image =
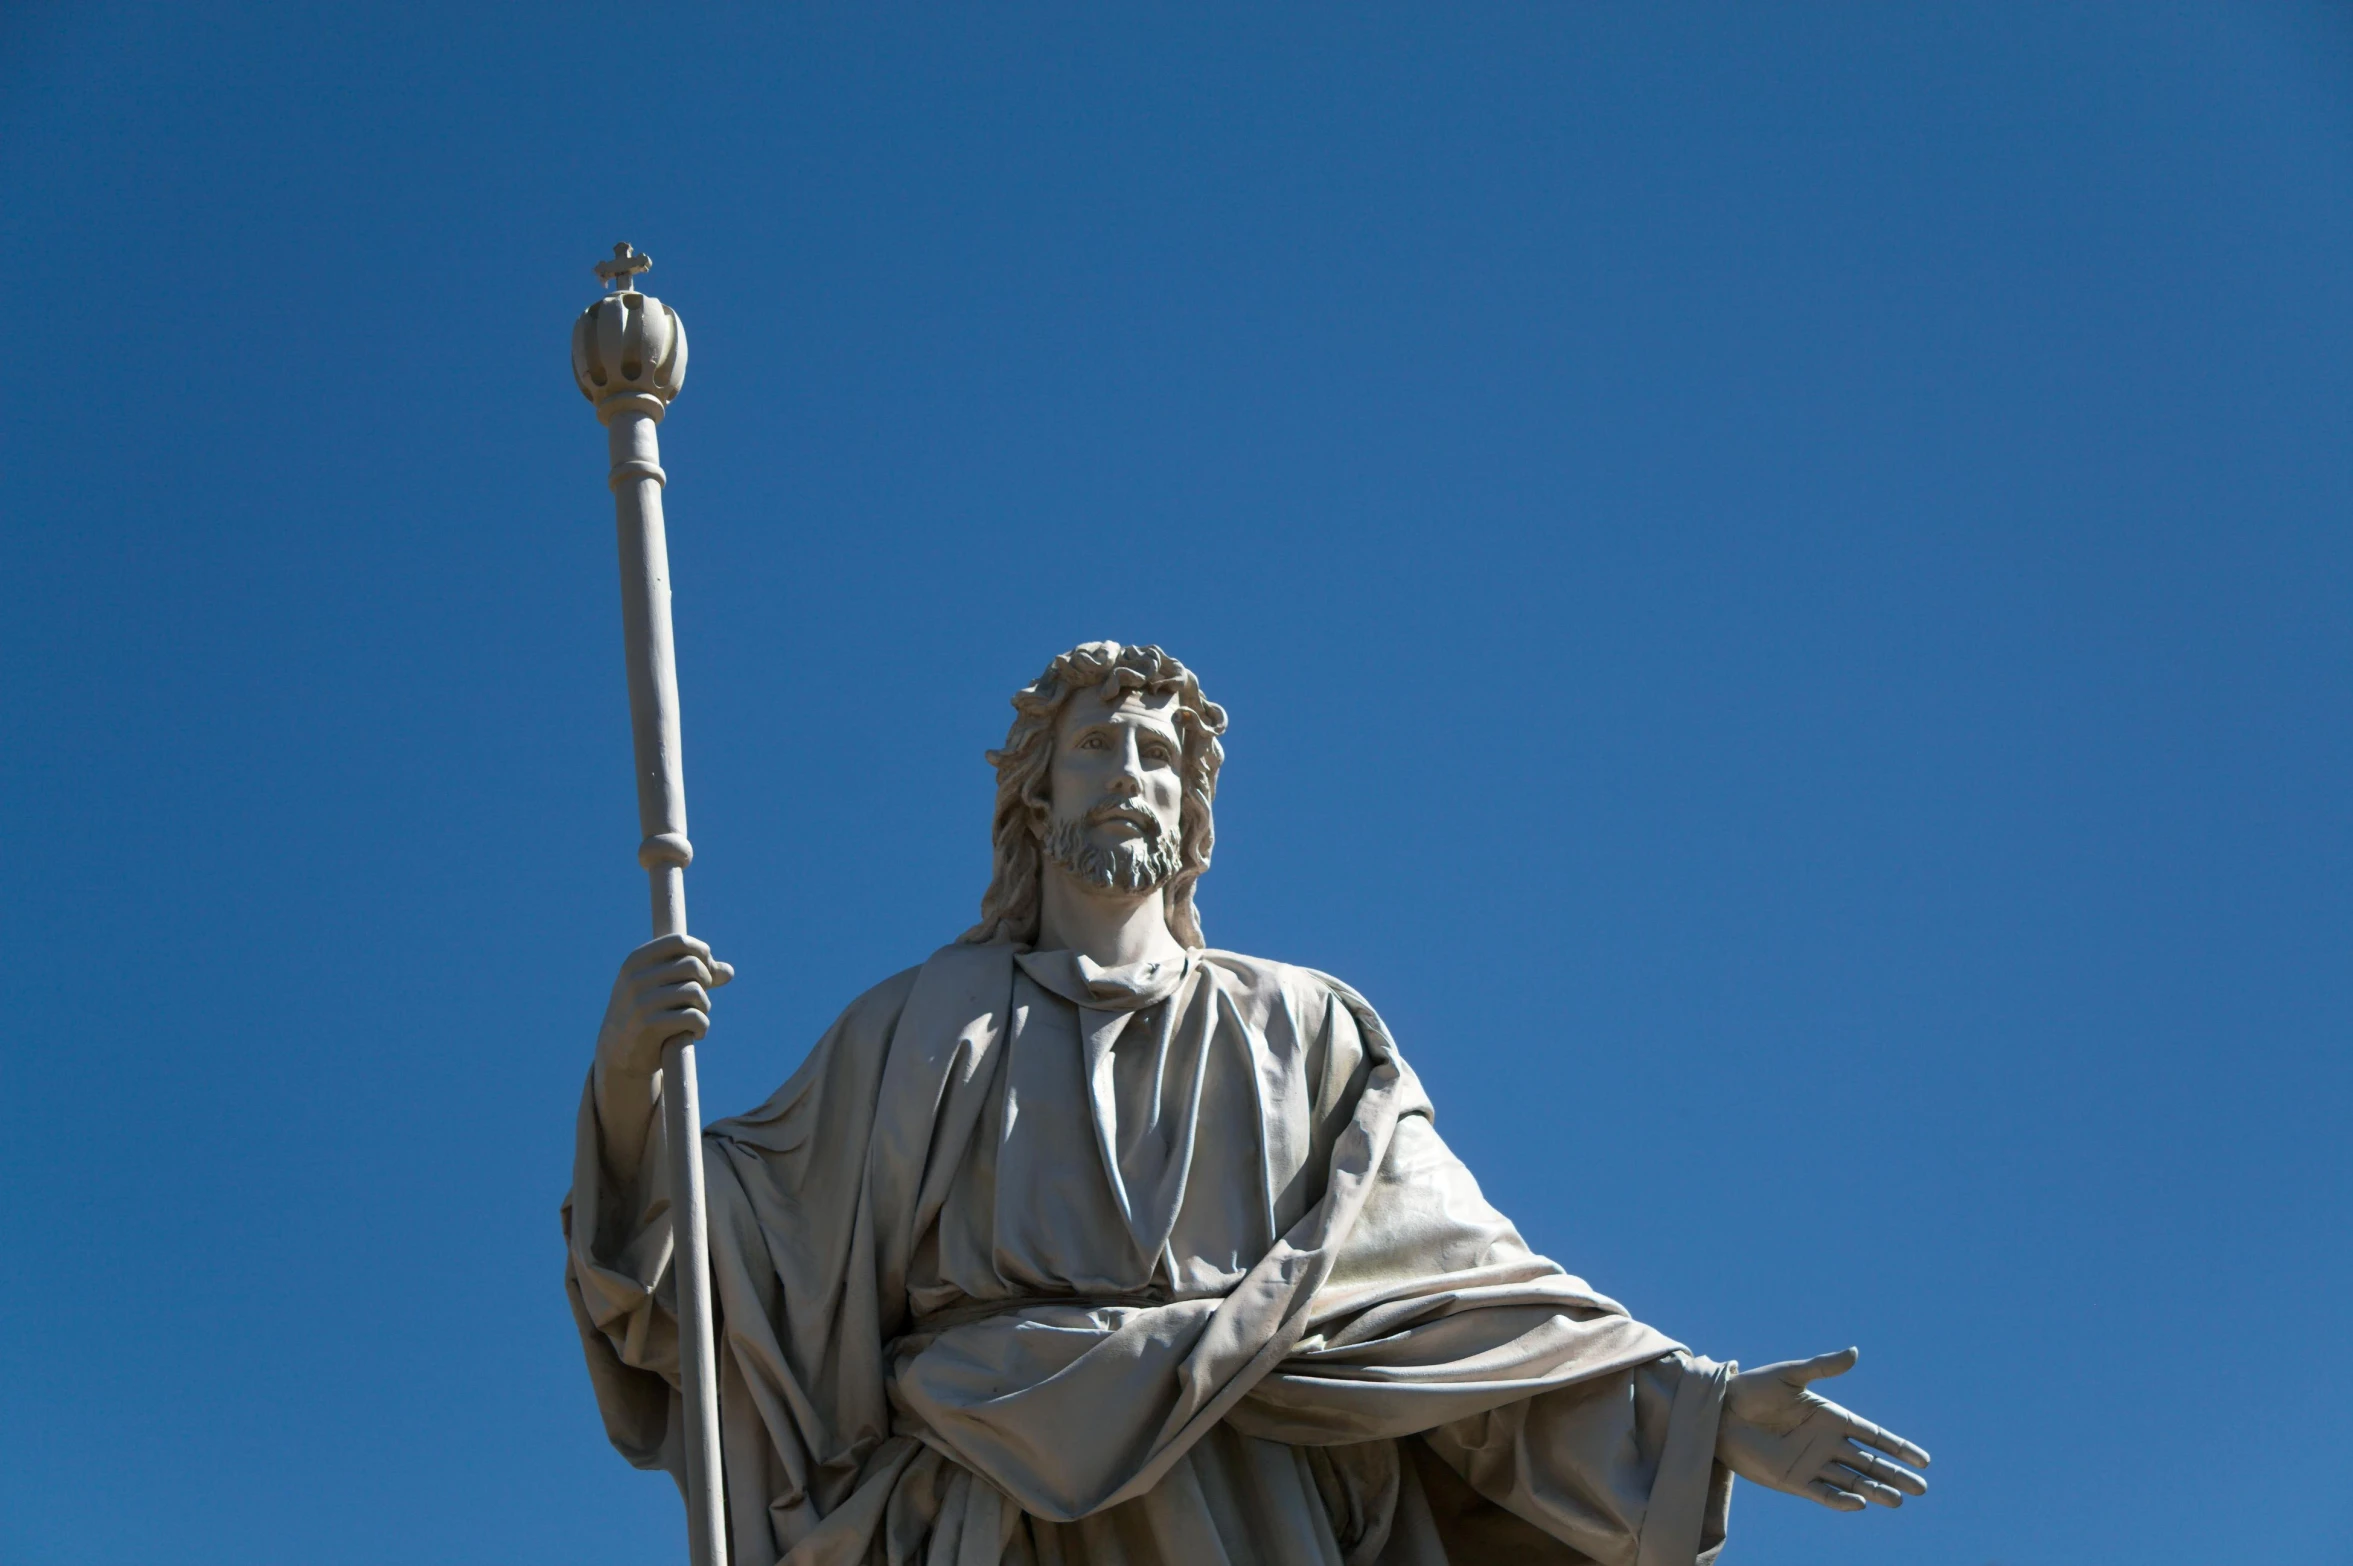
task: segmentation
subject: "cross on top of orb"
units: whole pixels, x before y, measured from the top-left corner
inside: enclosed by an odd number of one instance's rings
[[[650,270],[653,263],[649,256],[635,252],[629,243],[621,242],[614,245],[612,259],[597,263],[594,269],[597,276],[609,287],[616,287],[623,292],[633,291],[632,277]]]

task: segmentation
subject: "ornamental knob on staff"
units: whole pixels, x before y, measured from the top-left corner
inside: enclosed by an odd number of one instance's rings
[[[652,941],[641,954],[694,970],[702,983],[723,983],[729,971],[687,935],[683,874],[694,853],[687,835],[678,703],[657,427],[684,380],[687,338],[676,312],[634,286],[653,261],[624,242],[594,270],[612,291],[589,305],[575,321],[572,337],[574,378],[608,432],[618,537],[624,635],[641,831],[638,859],[650,876]],[[684,1440],[682,1477],[692,1566],[722,1566],[725,1535],[705,1190],[693,1032],[683,1032],[663,1043],[658,1088],[662,1137],[666,1145]]]
[[[636,253],[626,242],[616,246],[614,259],[597,264],[596,273],[617,289],[589,305],[576,320],[573,335],[573,362],[576,381],[585,396],[602,410],[615,399],[646,395],[656,402],[647,415],[656,422],[682,385],[687,363],[687,339],[676,311],[633,287],[635,277],[651,269],[651,257]]]

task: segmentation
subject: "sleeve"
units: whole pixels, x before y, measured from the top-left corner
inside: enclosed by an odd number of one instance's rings
[[[561,1210],[567,1249],[566,1288],[609,1439],[634,1466],[683,1473],[682,1421],[674,1416],[680,1377],[670,1214],[670,1158],[657,1100],[639,1179],[630,1183],[615,1179],[604,1155],[605,1138],[591,1081],[584,1089],[576,1125],[573,1183]],[[716,1165],[706,1164],[706,1179],[722,1173]]]
[[[1475,1495],[1605,1566],[1710,1566],[1726,1539],[1732,1476],[1713,1457],[1725,1386],[1736,1367],[1678,1352],[1598,1380],[1545,1393],[1429,1430],[1420,1439]]]
[[[874,1422],[866,1357],[838,1354],[844,1294],[856,1294],[859,1270],[852,1257],[861,1228],[860,1186],[879,1061],[912,973],[877,986],[846,1010],[785,1085],[758,1111],[708,1127],[702,1139],[725,1434],[755,1412],[780,1442],[788,1431],[826,1456],[842,1422],[861,1428]],[[616,1179],[605,1157],[605,1138],[592,1085],[584,1090],[577,1121],[573,1182],[562,1209],[567,1249],[567,1290],[609,1439],[635,1465],[683,1474],[683,1429],[672,1231],[671,1160],[657,1100],[640,1173],[632,1183]],[[737,1470],[736,1440],[727,1433],[731,1474]],[[827,1192],[825,1201],[802,1201],[806,1189]]]

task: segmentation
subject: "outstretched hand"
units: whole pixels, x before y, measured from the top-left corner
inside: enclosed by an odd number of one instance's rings
[[[1928,1452],[1809,1390],[1812,1381],[1844,1374],[1857,1363],[1860,1351],[1851,1348],[1811,1359],[1776,1363],[1734,1375],[1728,1389],[1717,1440],[1717,1459],[1740,1477],[1844,1511],[1860,1511],[1869,1502],[1891,1507],[1927,1491],[1926,1479],[1903,1465],[1928,1466]]]

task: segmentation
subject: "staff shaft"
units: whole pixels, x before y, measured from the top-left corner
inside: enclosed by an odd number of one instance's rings
[[[616,511],[624,631],[641,831],[640,861],[649,874],[653,936],[687,932],[683,871],[693,855],[687,833],[668,567],[656,427],[664,405],[650,395],[611,398],[598,409],[608,427]],[[694,1040],[683,1034],[663,1046],[660,1099],[673,1202],[673,1259],[685,1419],[686,1499],[691,1566],[721,1566],[725,1532],[705,1191]]]

